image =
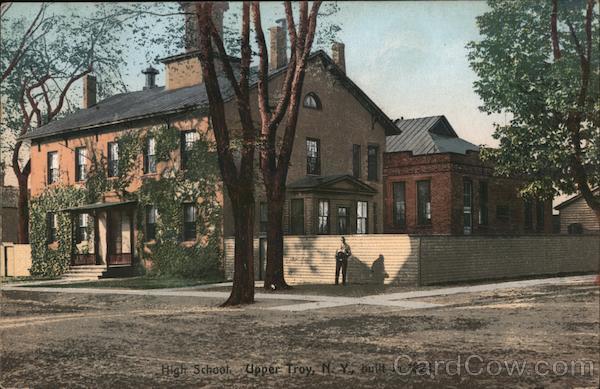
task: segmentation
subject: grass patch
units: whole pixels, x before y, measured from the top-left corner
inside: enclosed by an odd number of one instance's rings
[[[0,277],[0,284],[15,283],[19,282],[38,281],[44,281],[57,279],[57,277],[53,277],[33,276],[18,276],[16,277]]]
[[[188,287],[220,282],[225,281],[221,278],[217,277],[210,277],[203,279],[189,279],[170,277],[162,277],[142,276],[142,277],[93,281],[59,284],[33,285],[31,286],[62,288],[112,288],[135,289],[160,289]]]

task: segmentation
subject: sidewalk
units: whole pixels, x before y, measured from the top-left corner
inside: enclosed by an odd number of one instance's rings
[[[265,309],[285,311],[302,311],[351,305],[370,305],[392,307],[404,309],[427,309],[445,306],[411,299],[419,298],[452,295],[466,293],[488,292],[497,290],[523,288],[545,285],[559,285],[585,283],[591,283],[595,281],[596,275],[588,275],[586,276],[556,277],[552,278],[502,282],[469,286],[445,287],[437,289],[373,295],[362,297],[342,297],[277,293],[256,293],[254,298],[258,301],[263,300],[282,300],[293,301],[297,303],[266,308]],[[46,293],[99,294],[113,295],[118,294],[125,295],[154,296],[190,297],[226,299],[229,295],[229,291],[203,291],[197,289],[208,289],[218,287],[231,286],[231,282],[181,288],[167,289],[146,289],[80,288],[32,287],[31,285],[55,284],[57,280],[1,285],[0,290],[9,291],[24,291]]]

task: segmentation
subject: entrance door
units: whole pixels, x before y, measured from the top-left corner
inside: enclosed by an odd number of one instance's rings
[[[132,256],[131,253],[131,221],[129,215],[121,211],[110,211],[108,214],[108,229],[107,233],[108,241],[108,265],[131,265]]]
[[[337,210],[337,217],[338,233],[339,235],[343,235],[348,234],[349,218],[349,207],[338,207]]]

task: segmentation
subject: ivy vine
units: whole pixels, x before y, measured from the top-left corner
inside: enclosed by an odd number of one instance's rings
[[[172,127],[163,126],[151,128],[145,132],[131,130],[121,134],[118,139],[119,149],[118,171],[116,177],[108,177],[107,158],[101,153],[95,152],[89,153],[89,174],[83,187],[67,186],[49,188],[40,196],[32,200],[30,210],[32,255],[33,259],[32,274],[43,276],[57,276],[68,270],[72,245],[72,226],[68,213],[58,212],[57,244],[48,245],[46,216],[48,212],[56,212],[70,207],[101,202],[104,193],[113,191],[123,200],[137,200],[137,216],[135,222],[137,232],[136,250],[138,257],[151,261],[150,271],[155,274],[194,278],[198,277],[213,276],[220,273],[221,253],[221,208],[217,197],[220,180],[217,157],[213,143],[202,133],[189,151],[188,166],[186,170],[182,170],[175,155],[180,143],[180,131]],[[159,165],[158,174],[150,177],[141,177],[141,187],[133,192],[126,191],[135,179],[139,179],[139,163],[147,136],[155,137],[156,143],[156,154]],[[195,202],[197,206],[197,234],[202,238],[194,242],[181,243],[181,234],[183,222],[182,203]],[[157,207],[156,239],[148,245],[144,235],[145,208],[150,205]]]

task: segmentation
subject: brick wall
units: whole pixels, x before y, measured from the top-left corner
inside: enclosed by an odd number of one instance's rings
[[[384,232],[389,233],[431,234],[438,235],[464,235],[464,216],[463,185],[466,179],[472,183],[472,209],[471,213],[473,234],[512,234],[525,232],[524,223],[524,200],[517,195],[521,181],[493,176],[492,166],[481,161],[477,152],[470,152],[465,155],[448,153],[413,156],[409,151],[384,154]],[[424,226],[417,224],[417,195],[416,191],[417,181],[429,180],[431,196],[431,225]],[[393,224],[393,186],[395,182],[405,182],[406,224],[403,228]],[[488,184],[488,225],[479,224],[479,214],[481,207],[479,189],[482,181]],[[552,233],[552,214],[551,201],[545,201],[544,206],[544,224],[540,232]],[[508,209],[507,217],[497,217],[498,206]],[[534,203],[532,215],[535,233],[536,208]]]
[[[420,237],[420,281],[422,285],[491,279],[495,279],[598,271],[600,267],[600,236],[571,236],[542,235],[538,236],[503,236],[439,237]]]
[[[595,272],[600,271],[600,236],[569,236],[547,235],[507,236],[418,236],[385,234],[387,235],[353,235],[346,238],[351,247],[353,255],[349,262],[348,279],[350,283],[370,283],[426,285],[433,284],[574,273]],[[286,280],[292,284],[311,283],[333,283],[335,274],[334,254],[340,243],[339,236],[285,236],[284,241]],[[231,280],[233,268],[234,240],[228,237],[225,241],[225,275]],[[262,252],[266,256],[266,245],[264,240],[255,239],[255,275],[259,279]],[[384,259],[375,263],[381,255]],[[262,241],[263,248],[258,248]]]

